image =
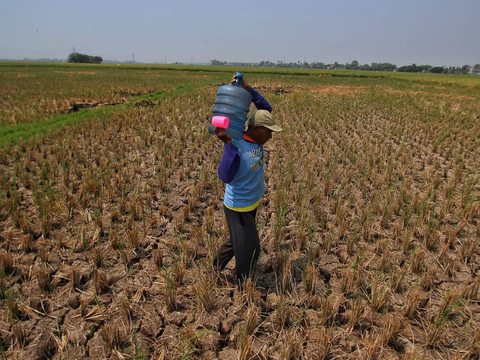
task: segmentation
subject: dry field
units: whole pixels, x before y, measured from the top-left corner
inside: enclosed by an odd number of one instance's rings
[[[254,281],[242,293],[221,281],[211,268],[212,257],[228,233],[221,209],[224,186],[215,173],[223,148],[207,131],[219,81],[229,81],[231,73],[151,69],[60,68],[0,67],[1,116],[3,125],[41,122],[65,109],[38,106],[44,97],[31,87],[45,89],[45,97],[59,104],[76,97],[89,104],[104,98],[113,103],[120,90],[138,96],[159,90],[172,91],[185,83],[206,85],[153,101],[137,100],[104,117],[98,109],[85,110],[87,120],[76,125],[53,129],[44,135],[0,146],[0,357],[18,359],[476,359],[480,358],[480,255],[478,247],[480,240],[480,79],[469,77],[386,75],[371,78],[334,76],[345,72],[305,75],[244,72],[247,79],[272,103],[275,117],[284,130],[266,144],[266,192],[257,217],[263,247]],[[50,79],[59,77],[82,80],[82,86]],[[223,271],[227,279],[233,275],[234,261]],[[21,94],[29,94],[30,102],[22,105]]]

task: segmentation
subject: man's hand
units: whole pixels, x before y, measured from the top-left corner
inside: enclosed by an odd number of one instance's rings
[[[246,81],[244,76],[243,78],[242,85],[245,90],[250,91],[250,86]],[[236,80],[236,76],[235,73],[232,77],[232,82],[230,83],[235,84]]]
[[[227,143],[232,143],[232,139],[231,136],[226,133],[224,128],[215,127],[215,131],[217,138]]]

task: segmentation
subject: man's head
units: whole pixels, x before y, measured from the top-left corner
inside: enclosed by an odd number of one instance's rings
[[[275,124],[275,121],[272,116],[271,113],[266,110],[258,110],[249,117],[247,135],[251,137],[255,142],[262,145],[266,143],[272,136],[272,132],[278,132],[282,131],[282,128]]]

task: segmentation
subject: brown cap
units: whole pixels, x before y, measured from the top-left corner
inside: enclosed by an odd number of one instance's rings
[[[272,115],[269,111],[265,110],[259,110],[255,112],[249,117],[249,125],[252,125],[263,126],[275,132],[279,132],[284,130],[277,125],[276,125]]]

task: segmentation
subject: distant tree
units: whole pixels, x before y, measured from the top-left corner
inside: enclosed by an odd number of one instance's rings
[[[402,72],[418,72],[416,73],[423,72],[427,72],[433,67],[430,65],[419,65],[413,64],[411,65],[403,66],[399,68],[399,71]]]
[[[311,64],[311,68],[316,69],[325,69],[326,67],[326,65],[322,62],[315,62]]]
[[[103,61],[102,57],[98,56],[92,56],[84,54],[78,53],[73,53],[69,54],[67,62],[71,63],[90,63],[99,64],[103,62]]]
[[[275,67],[275,64],[273,62],[267,61],[261,61],[258,66],[263,67]]]
[[[437,67],[432,67],[430,70],[431,73],[443,73],[446,69],[443,67],[435,66]]]
[[[445,71],[449,74],[454,74],[456,73],[456,69],[458,68],[450,66],[449,66],[447,70]]]
[[[77,53],[71,53],[70,55],[69,53],[68,60],[66,60],[70,63],[76,63],[77,61]]]
[[[416,69],[417,69],[417,65],[413,63],[412,65],[408,65],[399,67],[399,71],[402,72],[417,72]]]
[[[478,75],[479,73],[480,75],[480,64],[475,64],[472,69],[472,71],[473,73]]]
[[[376,71],[392,71],[396,69],[396,65],[395,64],[387,63],[372,63],[371,66],[371,70]]]
[[[343,65],[338,63],[339,62],[336,62],[332,65],[333,69],[337,69],[338,68],[343,67]]]
[[[469,65],[464,65],[463,67],[462,65],[461,72],[463,74],[469,74],[471,69],[471,66]]]
[[[211,65],[218,66],[226,65],[226,62],[225,61],[221,61],[214,59],[212,60],[211,61]]]
[[[349,70],[358,70],[359,68],[359,62],[357,60],[353,60],[353,61],[345,67]]]

